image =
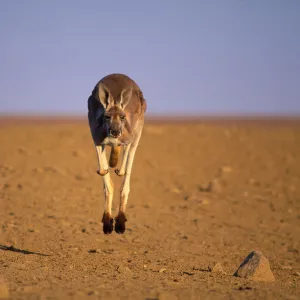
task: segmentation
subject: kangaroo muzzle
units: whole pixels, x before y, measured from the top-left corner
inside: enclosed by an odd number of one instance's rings
[[[122,125],[117,120],[113,120],[113,121],[110,126],[109,131],[110,136],[114,138],[117,138],[121,136],[122,134]]]
[[[111,129],[110,131],[110,135],[115,138],[120,137],[122,133],[122,131],[118,129],[116,130]]]

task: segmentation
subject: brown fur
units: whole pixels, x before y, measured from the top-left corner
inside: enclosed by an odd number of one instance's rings
[[[135,113],[140,114],[145,112],[147,107],[146,102],[143,96],[142,92],[136,83],[129,77],[122,74],[113,74],[103,77],[100,82],[96,85],[92,93],[92,96],[97,99],[99,99],[99,84],[102,83],[109,88],[109,91],[115,102],[116,105],[124,88],[132,87],[134,92],[131,101],[130,106],[137,108],[137,110],[132,109],[129,111],[135,111]],[[136,101],[140,102],[140,105],[136,105]]]
[[[110,74],[101,79],[94,88],[88,100],[88,117],[90,129],[97,150],[100,169],[97,174],[104,176],[105,205],[103,219],[103,230],[106,235],[112,233],[114,225],[111,215],[111,207],[112,197],[114,189],[112,183],[109,185],[110,176],[105,168],[115,168],[118,163],[121,147],[129,146],[128,152],[124,153],[122,167],[122,174],[117,170],[115,171],[118,176],[125,176],[120,192],[121,192],[119,212],[115,220],[115,231],[120,234],[125,233],[125,223],[127,220],[125,214],[126,205],[130,188],[130,176],[135,152],[140,139],[144,121],[144,114],[147,108],[147,105],[142,92],[136,83],[130,78],[123,74]],[[106,146],[111,147],[109,162],[107,162],[103,152]]]
[[[113,229],[113,219],[109,213],[104,213],[103,216],[102,220],[103,224],[103,231],[105,234],[109,234],[112,233]]]
[[[116,223],[115,224],[115,229],[116,233],[121,234],[123,234],[125,231],[125,223],[127,220],[125,215],[124,212],[122,212],[120,211],[115,219]]]
[[[112,146],[111,149],[110,157],[109,161],[109,165],[111,168],[115,168],[117,165],[121,148],[120,146]]]
[[[124,89],[132,89],[130,100],[123,113],[126,115],[126,121],[124,125],[124,131],[119,139],[120,143],[129,143],[133,141],[134,137],[133,129],[136,125],[138,121],[143,119],[147,108],[147,105],[142,92],[136,83],[132,79],[125,75],[121,74],[110,74],[99,81],[94,88],[91,95],[88,100],[88,115],[90,128],[95,145],[100,145],[107,136],[102,119],[96,119],[96,112],[100,111],[108,113],[113,118],[119,115],[120,111],[117,105],[120,101],[120,97]],[[108,107],[103,106],[100,99],[101,91],[100,86],[102,83],[105,87],[106,91],[110,95],[109,99],[113,99],[113,103]]]

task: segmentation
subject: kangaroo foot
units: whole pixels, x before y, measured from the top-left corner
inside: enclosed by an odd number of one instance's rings
[[[120,170],[119,169],[115,169],[115,173],[119,176],[124,176],[125,174],[125,172],[120,172]]]
[[[109,213],[104,213],[103,216],[102,220],[103,226],[103,230],[104,234],[111,234],[113,230],[113,219]]]
[[[109,171],[108,169],[106,170],[100,170],[102,171],[98,170],[97,169],[97,174],[101,176],[105,176]]]
[[[127,220],[125,215],[124,212],[119,212],[116,218],[115,219],[115,232],[119,234],[123,234],[125,231],[125,223]]]

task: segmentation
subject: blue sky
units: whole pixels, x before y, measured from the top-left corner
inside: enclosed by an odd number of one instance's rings
[[[209,0],[205,1],[197,0],[124,1],[78,0],[45,1],[41,0],[0,1],[0,113],[69,114],[86,114],[86,101],[94,86],[103,76],[114,72],[127,74],[140,85],[148,102],[148,114],[300,114],[300,1],[258,0]]]

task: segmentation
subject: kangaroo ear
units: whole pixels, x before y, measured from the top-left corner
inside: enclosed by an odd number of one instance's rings
[[[97,91],[97,97],[100,101],[104,108],[106,109],[114,102],[110,92],[106,86],[102,83],[99,83]]]
[[[119,105],[120,105],[123,110],[126,107],[130,100],[132,96],[132,92],[133,92],[132,88],[126,88],[128,89],[124,89],[121,93]]]

